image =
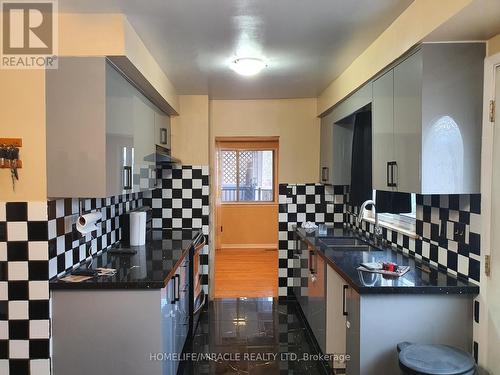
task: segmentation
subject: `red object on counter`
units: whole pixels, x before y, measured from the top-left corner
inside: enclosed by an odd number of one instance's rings
[[[385,262],[387,263],[383,263],[383,269],[390,272],[396,272],[397,270],[397,265],[395,263],[389,262]]]

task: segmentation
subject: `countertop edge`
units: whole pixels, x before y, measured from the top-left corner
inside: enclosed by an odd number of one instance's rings
[[[297,227],[294,233],[310,245],[315,248],[322,259],[358,293],[361,295],[379,295],[383,294],[406,295],[462,295],[473,296],[479,294],[480,290],[478,285],[462,287],[458,286],[451,286],[447,287],[439,286],[429,286],[423,287],[419,286],[407,287],[361,287],[354,282],[348,275],[320,250],[318,250],[317,245],[306,236],[301,234]],[[401,254],[410,258],[408,255]],[[438,272],[442,272],[439,269]]]
[[[65,282],[60,279],[71,272],[68,272],[64,275],[57,277],[57,276],[49,280],[49,291],[66,290],[154,290],[165,288],[188,254],[192,244],[202,231],[200,228],[197,233],[199,234],[192,238],[190,245],[183,249],[180,257],[171,270],[165,277],[163,281],[151,281],[139,282],[135,281],[125,282],[93,282],[89,281],[85,282]],[[104,251],[101,255],[108,251],[111,247]]]

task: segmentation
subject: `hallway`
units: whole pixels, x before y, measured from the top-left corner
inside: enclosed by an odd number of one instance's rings
[[[312,344],[300,315],[297,310],[298,306],[295,302],[279,302],[275,299],[270,298],[236,299],[219,299],[210,303],[206,311],[202,315],[193,342],[186,346],[184,353],[204,353],[212,355],[223,354],[232,356],[227,360],[192,360],[181,363],[179,374],[192,375],[233,374],[265,375],[292,374],[307,374],[314,375],[327,374],[324,363],[317,361],[301,360],[304,354],[311,355],[318,353]]]
[[[278,279],[278,253],[276,249],[219,249],[216,251],[215,264],[215,298],[262,297],[277,297]]]

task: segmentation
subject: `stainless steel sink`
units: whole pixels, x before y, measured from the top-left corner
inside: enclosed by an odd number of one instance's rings
[[[327,237],[319,240],[323,245],[331,249],[335,250],[350,251],[348,250],[355,251],[377,251],[381,250],[370,245],[362,240],[355,238],[331,237]]]

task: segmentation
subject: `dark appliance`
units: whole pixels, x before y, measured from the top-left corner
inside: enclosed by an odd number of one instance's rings
[[[200,254],[206,243],[206,238],[201,232],[194,241],[189,254],[191,265],[190,269],[192,285],[190,289],[191,295],[190,301],[191,303],[191,327],[190,331],[192,336],[194,336],[201,312],[206,302],[206,295],[202,288],[202,276],[200,273]]]

